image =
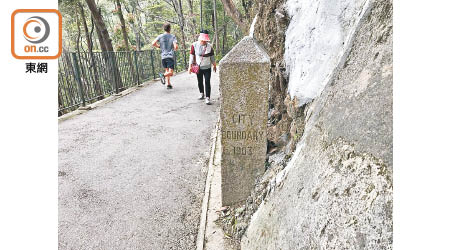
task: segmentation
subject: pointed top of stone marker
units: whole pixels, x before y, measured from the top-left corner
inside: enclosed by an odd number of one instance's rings
[[[236,44],[233,48],[220,62],[220,65],[228,64],[245,63],[270,63],[270,58],[265,50],[259,45],[255,39],[249,36],[245,36],[238,44]]]

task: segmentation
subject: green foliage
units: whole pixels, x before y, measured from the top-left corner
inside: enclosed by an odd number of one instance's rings
[[[140,49],[151,49],[151,43],[156,36],[163,33],[162,25],[167,22],[172,23],[172,33],[176,35],[181,47],[182,37],[182,33],[180,24],[181,20],[178,16],[173,4],[178,8],[178,0],[120,0],[125,21],[130,46],[133,50],[139,47],[137,43],[140,41]],[[59,5],[59,9],[63,17],[63,46],[65,51],[76,51],[79,45],[80,51],[87,51],[88,47],[79,4],[83,7],[89,34],[92,35],[93,47],[93,51],[100,51],[100,47],[96,31],[91,20],[91,13],[84,0],[58,0]],[[242,36],[239,30],[230,17],[225,16],[224,8],[221,1],[217,0],[216,5],[218,38],[220,46],[216,52],[217,59],[220,60]],[[125,50],[125,45],[115,0],[97,0],[97,6],[101,11],[102,18],[107,28],[115,50]],[[182,4],[184,23],[184,31],[186,39],[185,43],[187,48],[196,40],[200,26],[200,0],[192,0],[192,16],[190,12],[188,0],[181,0]],[[213,0],[202,0],[203,6],[203,28],[209,30],[211,39],[214,37],[213,16],[214,11],[213,4]],[[226,27],[225,37],[224,35],[224,27]],[[240,2],[236,0],[238,7]],[[195,29],[193,29],[193,23],[195,23]],[[223,45],[225,38],[225,47]]]

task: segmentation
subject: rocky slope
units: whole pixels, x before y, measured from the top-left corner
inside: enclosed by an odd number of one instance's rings
[[[272,142],[272,151],[283,149],[288,153],[298,146],[287,167],[272,179],[264,195],[262,204],[253,216],[241,242],[243,249],[392,249],[392,20],[392,0],[366,0],[359,8],[362,12],[348,12],[360,17],[354,20],[355,33],[348,32],[334,65],[326,75],[329,79],[318,97],[306,105],[301,105],[300,96],[288,95],[286,91],[296,79],[288,79],[283,61],[284,49],[284,33],[289,22],[289,17],[283,9],[282,1],[262,1],[257,12],[260,18],[255,27],[255,36],[266,48],[272,60],[271,100],[269,138]],[[346,25],[352,19],[338,18],[339,24]],[[345,6],[339,10],[346,12],[349,8]]]
[[[253,11],[257,19],[254,28],[254,37],[258,42],[264,46],[271,59],[271,71],[269,105],[270,104],[268,137],[269,143],[269,152],[273,152],[286,150],[289,155],[295,147],[292,141],[293,135],[290,134],[290,128],[295,118],[294,112],[288,113],[288,109],[286,104],[290,104],[290,99],[287,94],[288,82],[284,60],[285,34],[289,24],[289,16],[285,7],[285,0],[259,0],[254,6]],[[289,112],[295,108],[292,104]],[[288,143],[289,147],[285,148]]]

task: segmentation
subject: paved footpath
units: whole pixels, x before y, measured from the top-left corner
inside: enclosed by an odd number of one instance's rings
[[[212,73],[212,97],[213,105],[205,105],[204,101],[197,100],[198,94],[196,76],[182,73],[173,78],[174,89],[168,90],[159,82],[155,82],[110,103],[59,123],[59,249],[92,250],[161,249],[195,249],[195,243],[199,222],[206,175],[208,155],[211,142],[210,137],[216,123],[219,109],[218,90],[218,73]]]

